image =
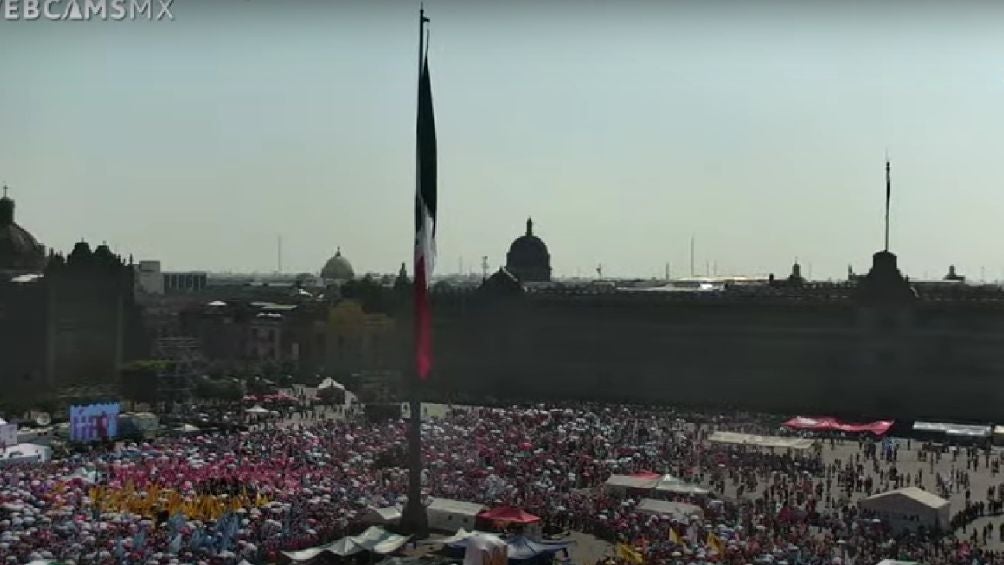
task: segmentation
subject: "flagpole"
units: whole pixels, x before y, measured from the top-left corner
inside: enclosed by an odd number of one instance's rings
[[[407,500],[402,516],[402,521],[405,531],[418,539],[426,537],[428,533],[427,513],[422,501],[422,487],[421,404],[418,384],[420,380],[417,368],[414,364],[405,372],[408,376],[409,412],[409,421],[407,430],[409,483]],[[424,14],[424,5],[420,5],[420,16],[418,68],[418,82],[421,81],[423,65],[424,51],[425,24],[428,20]],[[417,344],[418,335],[414,335],[414,343]],[[415,284],[420,284],[416,275]],[[421,171],[416,170],[416,175],[420,175]],[[413,311],[413,316],[419,314]]]
[[[884,249],[887,253],[889,250],[889,227],[890,207],[891,191],[890,168],[890,164],[887,151],[885,168],[886,170],[886,189],[885,212],[885,228]]]

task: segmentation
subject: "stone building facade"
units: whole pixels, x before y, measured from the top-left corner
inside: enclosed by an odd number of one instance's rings
[[[449,291],[433,296],[436,365],[430,385],[438,394],[448,397],[623,401],[859,417],[997,419],[1004,392],[1004,294],[999,287],[912,283],[902,276],[891,253],[879,251],[867,276],[836,284],[778,282],[761,285],[739,285],[708,293],[636,292],[608,287],[561,287],[525,289],[502,270],[477,291]]]
[[[133,268],[106,245],[100,245],[92,251],[86,242],[78,242],[66,257],[55,253],[44,254],[44,248],[30,233],[14,221],[14,202],[5,192],[0,204],[0,385],[4,390],[3,400],[19,404],[59,398],[110,397],[115,395],[119,369],[125,361],[142,356],[148,346],[141,328],[141,319],[133,297]]]

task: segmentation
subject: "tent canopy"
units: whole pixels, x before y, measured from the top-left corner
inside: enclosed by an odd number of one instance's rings
[[[479,533],[474,533],[462,542],[465,546],[464,565],[480,565],[490,563],[502,563],[506,562],[508,556],[506,543],[500,538],[491,534]]]
[[[643,499],[636,508],[639,512],[652,514],[665,515],[681,521],[688,521],[692,517],[703,518],[703,512],[701,508],[695,505],[686,503],[652,499]]]
[[[326,552],[341,557],[353,555],[364,551],[368,551],[379,554],[390,554],[401,548],[407,541],[409,537],[391,533],[377,526],[372,526],[358,536],[348,536],[331,543],[324,545],[297,551],[281,552],[293,561],[309,561]]]
[[[671,475],[645,474],[644,476],[626,475],[611,475],[605,483],[606,487],[614,489],[631,489],[648,491],[654,490],[676,494],[706,496],[711,492],[697,485],[691,484]]]
[[[510,524],[528,524],[540,522],[540,517],[526,512],[521,509],[509,506],[502,506],[479,513],[478,518],[497,523]]]
[[[523,536],[518,536],[511,539],[506,542],[507,547],[508,559],[518,561],[532,559],[542,555],[553,554],[569,548],[573,543],[569,541],[553,542],[537,542],[529,539]]]
[[[385,524],[396,523],[402,518],[402,508],[394,506],[379,508],[371,507],[367,510],[366,518],[373,522]]]
[[[859,504],[864,507],[873,507],[884,502],[885,500],[900,497],[906,498],[926,507],[933,509],[938,509],[950,504],[950,501],[946,500],[935,494],[917,487],[905,487],[873,495],[861,500]]]
[[[464,549],[502,546],[506,548],[506,552],[509,560],[519,561],[533,559],[542,555],[553,554],[569,548],[574,542],[562,541],[536,542],[524,536],[516,536],[505,541],[495,534],[473,531],[473,532],[460,529],[455,535],[439,541],[443,544],[455,549]]]
[[[640,477],[629,475],[622,475],[614,474],[609,477],[605,483],[606,486],[611,488],[636,489],[648,490],[656,487],[662,477],[660,475]]]
[[[427,510],[430,512],[435,512],[476,517],[485,510],[485,506],[477,503],[443,498],[434,498],[428,503]]]
[[[919,421],[914,423],[913,431],[919,432],[944,434],[948,436],[976,438],[985,438],[990,436],[993,431],[992,426],[959,424],[935,422],[925,422]]]
[[[324,379],[323,379],[316,389],[321,390],[331,388],[345,390],[345,386],[340,383],[329,377]]]
[[[747,445],[756,447],[773,448],[786,448],[803,450],[812,447],[813,443],[812,439],[771,436],[767,436],[739,433],[720,431],[715,431],[709,438],[710,442],[737,445]]]
[[[679,478],[667,474],[656,485],[655,490],[659,492],[666,492],[674,494],[701,496],[706,496],[710,494],[709,490],[695,484],[689,483]]]

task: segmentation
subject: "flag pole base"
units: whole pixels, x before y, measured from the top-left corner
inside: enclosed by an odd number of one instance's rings
[[[421,402],[415,398],[413,392],[413,398],[409,400],[409,409],[410,413],[408,431],[408,454],[409,484],[407,502],[402,513],[401,526],[405,533],[412,535],[414,539],[425,539],[428,535],[428,525],[427,510],[422,498],[421,472],[422,467],[421,430]]]
[[[425,506],[421,504],[421,500],[417,505],[412,505],[409,499],[402,513],[401,527],[406,534],[411,535],[413,540],[420,540],[425,539],[429,536],[427,514]]]

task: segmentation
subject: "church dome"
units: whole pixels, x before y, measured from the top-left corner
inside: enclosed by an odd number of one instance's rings
[[[526,233],[514,240],[510,247],[506,260],[506,270],[522,282],[549,282],[551,277],[550,256],[546,245],[540,238],[533,234],[533,221],[528,218],[526,225]]]
[[[354,278],[354,271],[349,261],[341,255],[339,247],[335,255],[328,260],[321,270],[321,278],[326,280],[345,281],[350,280]]]
[[[29,232],[17,224],[14,220],[14,201],[6,195],[8,187],[4,186],[4,196],[0,200],[0,270],[19,270],[35,271],[40,270],[44,267],[45,259],[45,249]]]

